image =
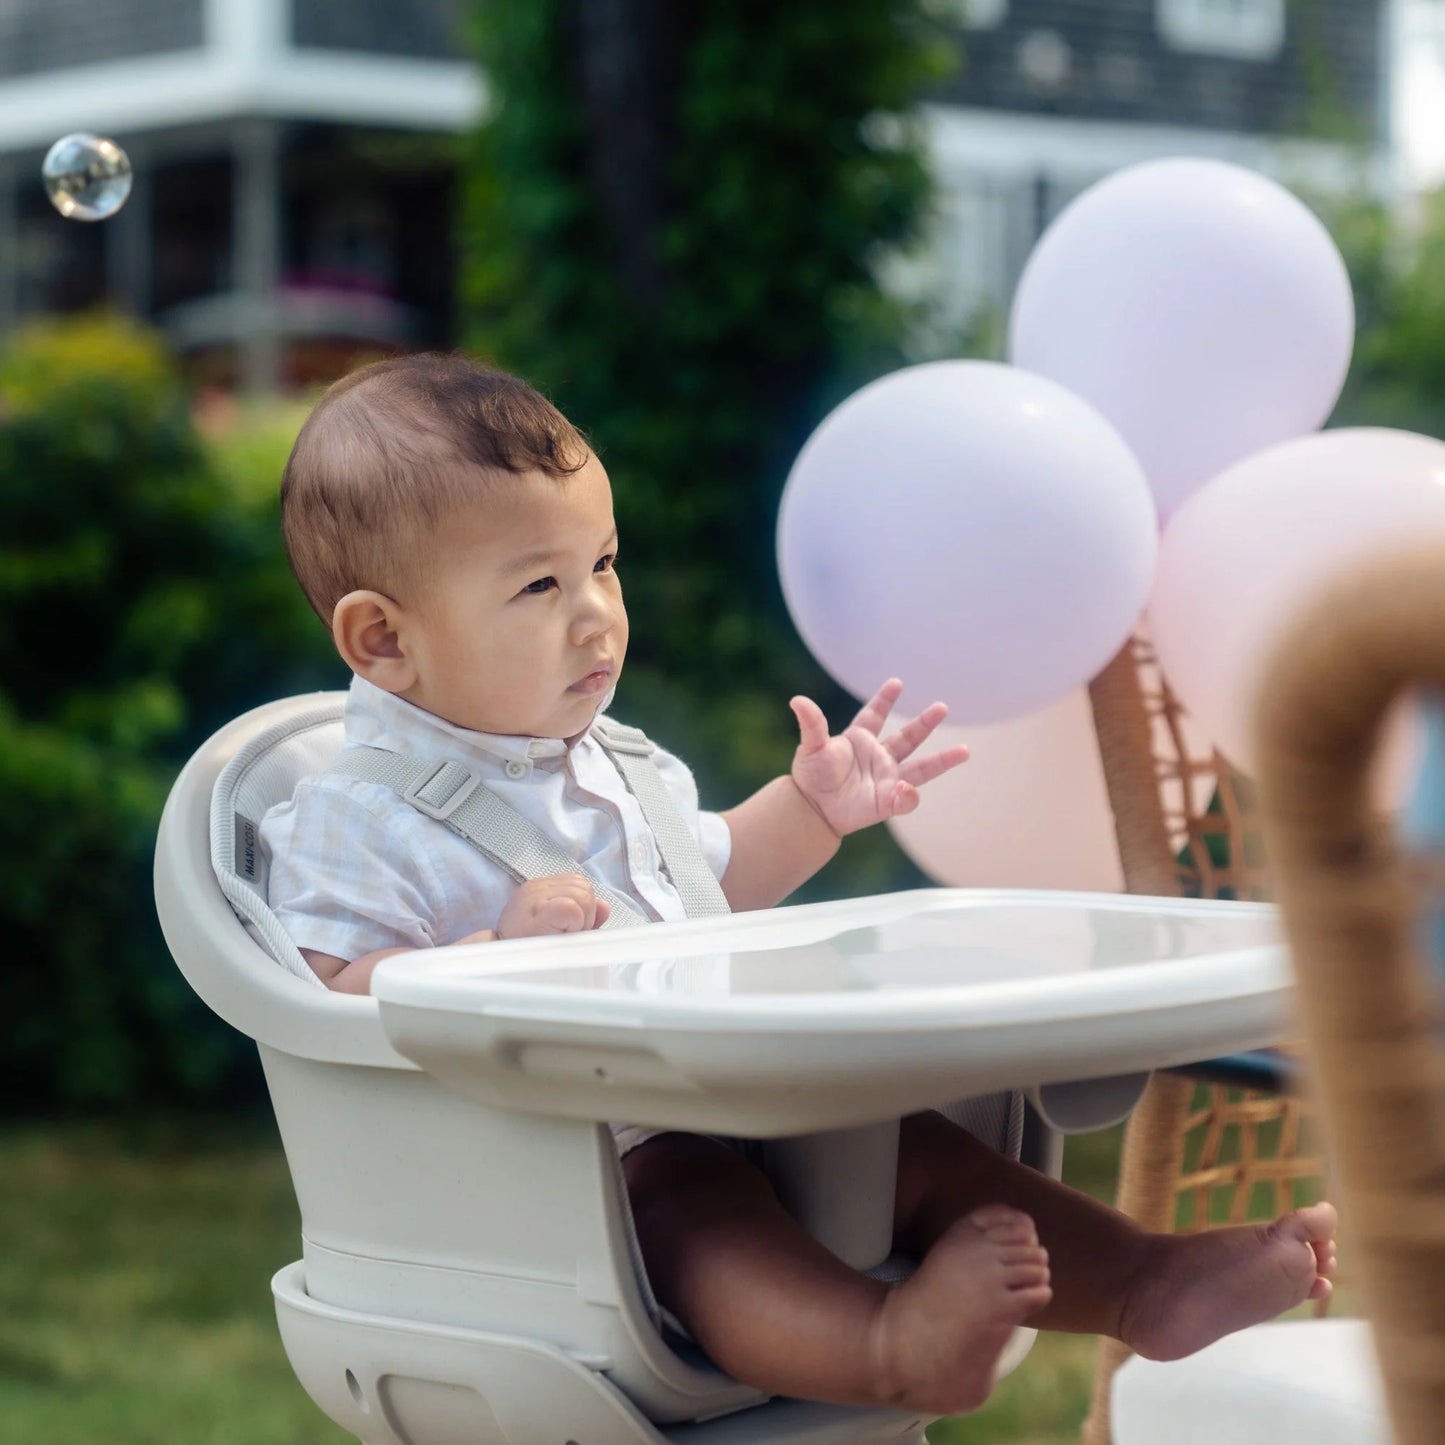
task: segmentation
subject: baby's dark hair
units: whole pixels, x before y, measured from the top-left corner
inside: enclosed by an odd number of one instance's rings
[[[580,470],[590,454],[587,439],[543,396],[520,379],[452,354],[420,353],[379,361],[351,373],[327,389],[302,427],[285,468],[281,489],[282,530],[290,566],[314,610],[329,630],[336,603],[351,590],[372,589],[397,598],[420,582],[427,542],[456,510],[483,499],[503,474],[538,472],[560,479]]]

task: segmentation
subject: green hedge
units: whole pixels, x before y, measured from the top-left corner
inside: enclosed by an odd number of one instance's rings
[[[21,1108],[128,1102],[140,1097],[204,1096],[251,1080],[250,1051],[196,1003],[167,956],[154,915],[149,874],[155,828],[168,786],[190,749],[221,721],[268,697],[339,681],[328,641],[295,592],[279,544],[275,507],[276,473],[254,482],[220,466],[191,423],[186,395],[156,339],[118,320],[88,319],[49,324],[14,334],[0,352],[0,489],[6,516],[0,539],[0,809],[0,932],[7,948],[5,1049],[0,1054],[0,1096]]]

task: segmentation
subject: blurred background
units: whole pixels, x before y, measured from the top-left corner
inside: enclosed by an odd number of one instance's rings
[[[150,902],[150,847],[165,792],[184,758],[215,726],[256,703],[346,677],[286,572],[275,507],[281,466],[314,390],[362,361],[412,348],[457,346],[533,380],[592,436],[615,485],[634,638],[619,711],[692,761],[708,803],[724,807],[787,764],[796,736],[786,697],[810,690],[840,723],[854,706],[819,672],[786,619],[772,551],[777,501],[794,454],[826,411],[858,384],[910,360],[1001,354],[1003,317],[1029,249],[1062,207],[1101,175],[1155,155],[1214,155],[1270,173],[1316,207],[1347,257],[1359,312],[1354,371],[1335,419],[1445,435],[1445,6],[1434,0],[415,0],[0,0],[0,862],[7,985],[0,1064],[0,1441],[341,1442],[291,1379],[269,1316],[268,1275],[296,1254],[298,1223],[251,1048],[197,1005],[167,957]],[[1091,1344],[1070,1339],[1038,1353],[980,1417],[935,1437],[1036,1445],[1073,1438],[1086,1407]],[[40,161],[55,138],[82,129],[116,139],[135,168],[129,203],[103,224],[62,220],[41,187]],[[924,882],[883,828],[853,838],[808,896],[880,891]],[[1071,1177],[1107,1196],[1114,1140],[1075,1140]]]

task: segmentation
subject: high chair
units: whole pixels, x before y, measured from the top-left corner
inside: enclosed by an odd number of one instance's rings
[[[273,1289],[283,1342],[301,1383],[330,1418],[368,1445],[724,1445],[821,1445],[830,1441],[921,1441],[925,1419],[890,1409],[854,1409],[765,1397],[722,1374],[689,1342],[664,1330],[642,1269],[614,1144],[604,1123],[489,1106],[459,1095],[397,1051],[384,1030],[376,999],[333,993],[319,984],[264,907],[264,860],[258,859],[255,823],[306,774],[322,770],[341,746],[341,694],[314,694],[264,706],[230,723],[198,750],[174,785],[159,831],[155,877],[158,909],[169,946],[187,979],[211,1008],[257,1043],[302,1215],[304,1257],[275,1275]],[[994,1110],[994,1145],[1030,1148],[1033,1161],[1057,1170],[1057,1150],[1049,1131],[1036,1126],[1020,1137],[1021,1109]],[[1021,1331],[1004,1364],[1011,1369],[1027,1350],[1033,1332]]]
[[[316,980],[268,910],[256,823],[304,775],[323,770],[342,744],[340,693],[270,703],[234,721],[201,747],[176,781],[161,823],[156,854],[156,903],[171,952],[202,999],[257,1043],[302,1214],[303,1256],[272,1281],[282,1338],[300,1381],[326,1414],[367,1445],[817,1445],[827,1442],[923,1441],[918,1414],[769,1399],[729,1378],[663,1322],[642,1269],[608,1118],[762,1139],[765,1169],[804,1227],[850,1264],[898,1279],[910,1263],[888,1258],[898,1119],[937,1106],[983,1139],[1057,1175],[1062,1153],[1053,1123],[1084,1130],[1116,1121],[1130,1110],[1151,1070],[1270,1042],[1283,1026],[1288,984],[1271,910],[1257,905],[1086,895],[931,890],[578,936],[433,949],[382,963],[367,998],[330,992]],[[1018,1330],[1000,1365],[1008,1371],[1027,1353],[1033,1331]],[[1029,1110],[1012,1086],[1031,1085]]]

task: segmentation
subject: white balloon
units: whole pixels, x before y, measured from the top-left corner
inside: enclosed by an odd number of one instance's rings
[[[930,740],[929,751],[963,741],[972,751],[968,762],[924,786],[916,811],[890,820],[889,828],[906,853],[934,880],[950,886],[1122,891],[1123,877],[1088,694],[1082,688],[1040,712],[992,726],[968,729],[945,726]]]
[[[1069,694],[1102,669],[1127,639],[1149,593],[1157,551],[1157,523],[1147,485],[1128,447],[1091,407],[1049,380],[994,362],[945,361],[907,368],[864,387],[827,416],[801,452],[785,487],[777,533],[783,591],[797,628],[818,660],[847,690],[864,699],[893,674],[908,687],[903,706],[916,710],[937,697],[948,703],[955,723],[986,723],[1028,713]]]
[[[1136,452],[1166,519],[1196,488],[1234,462],[1266,446],[1315,431],[1324,423],[1343,386],[1353,345],[1354,306],[1345,265],[1324,226],[1296,197],[1260,174],[1213,159],[1167,159],[1125,168],[1092,187],[1065,209],[1045,233],[1026,265],[1011,314],[1010,360],[1054,379],[1096,406]]]

